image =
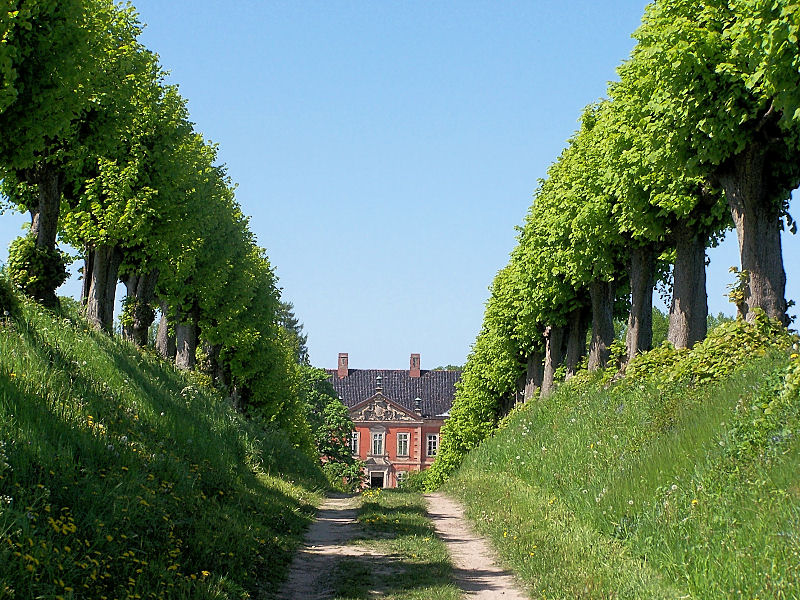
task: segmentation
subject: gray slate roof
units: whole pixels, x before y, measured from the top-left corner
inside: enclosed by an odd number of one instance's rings
[[[415,398],[420,397],[423,416],[428,418],[438,416],[448,412],[452,405],[455,392],[455,383],[460,379],[461,371],[444,371],[422,370],[419,378],[410,377],[408,370],[354,369],[350,369],[347,377],[340,379],[335,369],[327,369],[332,384],[343,403],[350,408],[376,394],[377,376],[382,376],[381,386],[383,395],[399,404],[408,410],[413,412],[415,408]]]

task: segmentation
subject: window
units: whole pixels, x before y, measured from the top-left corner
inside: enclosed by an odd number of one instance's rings
[[[436,456],[438,448],[439,434],[427,434],[427,456],[431,457]]]
[[[359,453],[360,438],[360,434],[358,431],[354,431],[351,433],[350,446],[352,455],[357,456]]]
[[[400,471],[396,473],[396,482],[398,487],[400,487],[407,477],[407,472],[405,471]]]
[[[372,455],[384,455],[384,433],[372,432]]]
[[[401,432],[397,434],[397,456],[405,457],[409,456],[409,433]]]

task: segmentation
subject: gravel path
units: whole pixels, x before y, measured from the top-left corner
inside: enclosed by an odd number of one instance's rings
[[[529,597],[522,592],[511,573],[497,566],[491,549],[485,540],[474,533],[465,520],[463,510],[460,505],[453,500],[441,494],[430,494],[425,496],[428,503],[428,513],[434,524],[438,536],[446,543],[454,565],[454,581],[464,592],[466,598],[473,599],[488,600],[500,598],[504,600],[524,600]]]

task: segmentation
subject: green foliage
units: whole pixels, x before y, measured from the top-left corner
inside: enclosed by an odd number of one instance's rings
[[[723,324],[731,322],[735,320],[734,318],[723,313],[719,312],[717,315],[709,314],[707,318],[707,326],[708,332]]]
[[[764,355],[773,348],[786,350],[799,340],[797,336],[789,333],[781,324],[766,317],[763,312],[759,312],[753,323],[738,319],[723,323],[711,331],[706,339],[690,349],[674,349],[668,342],[653,351],[635,357],[628,365],[624,381],[628,385],[635,385],[643,381],[655,382],[658,386],[687,385],[718,380],[726,376],[751,357]]]
[[[34,238],[30,235],[16,238],[10,245],[7,267],[11,282],[29,296],[53,306],[56,302],[51,292],[65,282],[68,276],[66,265],[65,255],[58,250],[51,250],[46,248],[38,247]]]
[[[5,74],[0,85],[0,149],[0,170],[31,168],[46,153],[53,154],[56,147],[74,134],[74,127],[82,113],[89,108],[89,100],[97,59],[96,48],[90,41],[93,33],[90,25],[94,12],[113,5],[100,0],[44,0],[36,2],[27,2],[13,10],[9,7],[0,14],[0,29],[3,33],[0,54],[0,73]]]
[[[296,351],[296,359],[299,364],[304,365],[309,364],[309,357],[307,343],[308,336],[303,330],[303,325],[299,320],[294,311],[294,307],[291,302],[281,301],[278,316],[279,324],[293,335],[296,341],[297,350]]]
[[[122,309],[119,318],[119,323],[124,327],[133,327],[136,321],[153,323],[156,312],[153,306],[149,302],[144,302],[133,296],[125,296],[122,301]]]
[[[359,487],[363,478],[363,463],[352,456],[349,442],[354,426],[346,407],[338,397],[324,370],[314,368],[310,366],[300,365],[300,400],[305,404],[306,416],[314,440],[316,452],[322,462],[324,472],[335,487],[349,491],[353,491]]]
[[[21,319],[0,325],[0,587],[0,595],[97,598],[110,597],[238,599],[259,594],[265,582],[280,582],[312,516],[326,482],[317,462],[295,449],[281,430],[265,430],[234,411],[220,394],[201,384],[193,374],[181,372],[131,345],[91,330],[79,314],[76,302],[62,302],[66,314],[58,317],[25,300]]]
[[[729,272],[734,274],[735,278],[735,282],[728,285],[728,289],[727,298],[736,306],[739,316],[745,316],[747,312],[746,303],[749,290],[749,272],[746,270],[740,270],[737,266],[730,267]]]
[[[661,311],[657,308],[653,306],[652,313],[652,324],[653,334],[652,345],[654,348],[659,346],[667,340],[669,325],[669,316]]]

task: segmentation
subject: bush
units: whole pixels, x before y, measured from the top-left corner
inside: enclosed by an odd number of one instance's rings
[[[745,361],[764,355],[772,349],[787,350],[799,340],[777,321],[770,320],[761,309],[757,309],[753,323],[740,319],[723,323],[710,332],[707,338],[690,349],[676,349],[667,342],[652,351],[638,355],[628,365],[623,382],[630,385],[646,380],[653,381],[660,386],[678,383],[689,385],[718,380],[731,373]]]
[[[54,292],[68,277],[64,254],[57,249],[53,250],[37,247],[34,237],[30,235],[23,237],[19,237],[12,242],[9,248],[8,271],[12,283],[19,288],[27,295],[49,306],[54,306],[58,303]]]
[[[364,478],[363,469],[364,463],[359,460],[352,464],[348,464],[340,462],[327,462],[322,464],[322,469],[328,480],[331,487],[339,491],[351,493],[357,491],[362,485]]]
[[[424,470],[420,471],[412,471],[407,473],[406,477],[398,487],[404,490],[419,492],[427,491],[428,487],[428,470]]]

